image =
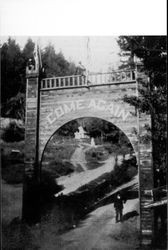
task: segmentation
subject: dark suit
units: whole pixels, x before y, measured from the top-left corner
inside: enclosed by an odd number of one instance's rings
[[[115,199],[114,200],[114,207],[116,211],[116,222],[121,221],[122,221],[123,211],[123,200],[121,195],[116,195]]]

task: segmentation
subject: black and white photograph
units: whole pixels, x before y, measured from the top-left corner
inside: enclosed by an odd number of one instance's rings
[[[152,34],[147,32],[131,32],[117,31],[117,21],[115,26],[113,21],[119,16],[116,12],[112,20],[114,31],[109,29],[110,18],[104,15],[104,33],[99,19],[101,10],[113,14],[106,5],[119,9],[120,5],[114,6],[107,0],[101,5],[95,2],[90,7],[88,2],[72,0],[54,5],[52,0],[39,2],[33,6],[33,1],[8,0],[1,3],[1,20],[2,34],[0,38],[1,72],[1,115],[0,119],[1,163],[1,249],[6,250],[158,250],[167,249],[167,109],[167,37],[165,31],[153,30]],[[167,4],[163,4],[160,9],[153,9],[161,14]],[[94,29],[92,25],[95,17],[97,21]],[[153,6],[157,6],[158,0],[154,0]],[[124,26],[124,18],[118,27]],[[143,18],[148,18],[146,10]],[[88,19],[85,25],[81,20]]]

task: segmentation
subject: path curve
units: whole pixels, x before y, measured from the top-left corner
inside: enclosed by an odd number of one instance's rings
[[[71,157],[70,161],[76,169],[79,165],[80,165],[85,172],[87,170],[86,163],[87,163],[85,157],[85,150],[84,150],[82,145],[80,144],[79,143],[79,147],[75,149],[75,150],[72,156]]]

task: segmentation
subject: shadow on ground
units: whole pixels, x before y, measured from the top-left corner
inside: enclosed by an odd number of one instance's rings
[[[121,220],[125,221],[135,216],[138,216],[140,214],[135,210],[130,212],[129,212],[123,215],[123,219]]]

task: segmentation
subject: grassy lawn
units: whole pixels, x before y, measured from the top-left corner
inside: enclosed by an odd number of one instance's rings
[[[1,193],[2,199],[1,197],[2,207],[2,221],[3,225],[7,225],[8,224],[15,218],[21,218],[22,206],[22,194],[23,184],[24,165],[23,161],[24,153],[24,143],[22,140],[21,142],[7,143],[1,140],[1,175],[2,179],[1,183]],[[16,155],[12,155],[12,150],[18,150],[20,151],[19,155],[15,156]]]
[[[1,195],[2,195],[1,199],[2,205],[2,223],[4,224],[8,224],[15,218],[21,218],[22,208],[22,188],[23,188],[22,184],[18,184],[12,185],[7,184],[6,182],[2,180],[1,189],[2,187]]]
[[[12,185],[8,184],[3,180],[2,179],[1,188],[1,196],[2,208],[1,212],[2,226],[2,249],[23,249],[25,248],[21,248],[21,246],[20,242],[22,237],[20,235],[20,224],[22,213],[22,184],[14,184]]]

